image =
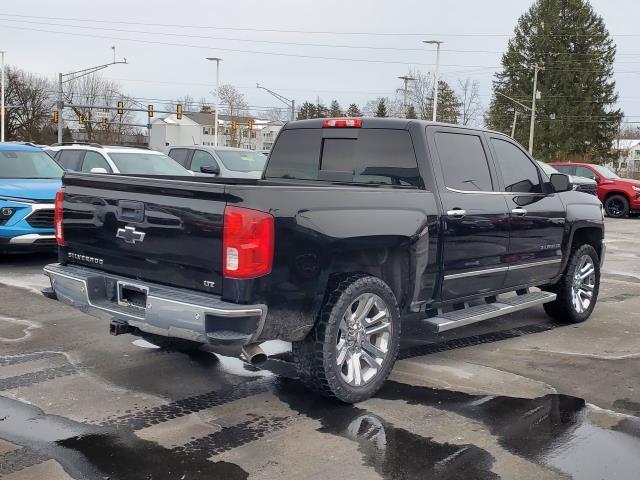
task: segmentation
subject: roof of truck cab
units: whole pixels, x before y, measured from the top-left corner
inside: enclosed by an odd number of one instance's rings
[[[380,128],[403,129],[407,129],[410,124],[420,124],[425,126],[436,126],[462,129],[495,134],[505,136],[503,132],[494,131],[482,128],[439,122],[428,121],[428,120],[381,117],[347,117],[350,118],[362,118],[362,128]],[[323,128],[324,121],[330,118],[318,118],[314,119],[299,120],[288,122],[283,128],[284,130],[293,129],[302,129]]]

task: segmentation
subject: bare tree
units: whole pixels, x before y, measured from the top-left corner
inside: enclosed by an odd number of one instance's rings
[[[481,116],[483,109],[479,95],[479,81],[472,81],[468,78],[464,80],[458,80],[459,88],[459,97],[461,105],[461,125],[473,125],[479,123],[478,120]]]
[[[284,122],[288,121],[290,117],[290,113],[289,109],[283,108],[278,108],[274,107],[266,111],[265,115],[266,119],[273,121],[277,121]]]
[[[65,93],[65,103],[71,104],[72,109],[78,119],[83,116],[87,141],[99,141],[105,143],[120,143],[123,135],[135,133],[136,129],[124,124],[132,123],[134,117],[133,112],[125,110],[123,114],[118,114],[117,110],[106,108],[116,106],[118,101],[123,101],[125,109],[134,107],[134,101],[123,94],[119,83],[108,80],[97,74],[93,74],[74,79],[68,83]],[[102,122],[106,117],[106,123]]]
[[[376,116],[379,105],[382,100],[386,108],[386,116],[391,117],[396,117],[400,118],[404,117],[402,100],[395,98],[383,97],[379,97],[369,101],[365,104],[363,111],[364,115],[369,117]]]
[[[416,79],[409,85],[408,94],[409,101],[415,108],[417,115],[420,119],[432,119],[433,89],[434,83],[432,75],[428,73],[426,74],[416,70],[417,71],[410,71],[409,77],[410,76]]]
[[[187,94],[182,97],[178,97],[177,99],[173,99],[164,105],[166,110],[176,112],[177,110],[177,105],[182,105],[183,112],[199,112],[201,109],[202,102],[196,102],[192,96]]]
[[[43,133],[43,127],[49,125],[51,120],[53,101],[50,94],[51,85],[46,79],[13,67],[6,67],[6,105],[11,106],[6,111],[5,123],[7,139],[12,140],[24,140],[40,142],[46,140],[42,138]]]
[[[248,116],[248,105],[243,94],[238,91],[233,85],[221,85],[217,92],[221,107],[222,112],[230,117],[231,120],[236,122],[241,121],[242,117]],[[240,141],[238,134],[238,129],[231,129],[231,146],[238,146]]]

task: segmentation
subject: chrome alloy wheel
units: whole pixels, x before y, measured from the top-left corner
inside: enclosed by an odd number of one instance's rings
[[[589,309],[592,299],[595,287],[595,277],[596,279],[595,268],[592,258],[588,255],[583,255],[577,263],[578,267],[575,272],[572,285],[572,300],[574,308],[577,313],[582,313]]]
[[[380,370],[387,356],[392,332],[392,325],[387,304],[378,296],[371,293],[365,293],[356,298],[346,310],[341,320],[338,333],[336,348],[336,363],[344,382],[353,386],[363,386],[370,382]]]

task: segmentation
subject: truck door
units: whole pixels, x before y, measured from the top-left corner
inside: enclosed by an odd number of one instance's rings
[[[429,136],[430,150],[436,153],[439,161],[434,164],[443,209],[442,226],[443,234],[442,255],[444,276],[441,293],[442,300],[450,300],[497,290],[502,287],[507,269],[505,258],[508,249],[509,233],[508,229],[509,215],[505,199],[498,191],[498,184],[494,167],[490,161],[486,140],[481,132],[459,128],[429,127],[433,134]]]
[[[554,277],[561,269],[563,235],[566,218],[566,210],[558,194],[554,193],[548,194],[543,193],[543,182],[546,176],[520,146],[505,137],[489,135],[489,142],[503,182],[504,196],[507,202],[510,214],[509,269],[505,282],[505,287],[516,287],[534,283],[542,283]]]

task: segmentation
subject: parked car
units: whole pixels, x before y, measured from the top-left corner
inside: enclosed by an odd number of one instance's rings
[[[97,173],[133,174],[180,176],[191,176],[192,174],[166,155],[159,152],[141,148],[118,146],[104,146],[93,143],[71,143],[60,145],[53,145],[49,148],[55,152],[55,159],[65,170],[78,172]]]
[[[620,218],[625,217],[632,213],[640,213],[640,181],[631,179],[622,178],[613,172],[609,168],[599,165],[567,162],[561,163],[552,162],[550,164],[559,171],[567,174],[589,178],[597,182],[597,194],[599,199],[603,202],[606,213],[609,217]]]
[[[183,166],[193,172],[214,175],[225,178],[260,178],[267,158],[257,151],[230,147],[199,146],[173,146],[168,149],[168,155]]]
[[[39,148],[33,146],[8,143],[0,143],[0,253],[42,249],[53,250],[56,246],[54,235],[54,198],[61,185],[63,170],[54,160]]]
[[[52,283],[51,296],[105,320],[113,334],[131,333],[173,339],[180,348],[205,344],[217,353],[234,354],[254,364],[267,358],[258,344],[275,339],[292,342],[293,357],[302,381],[317,392],[348,402],[362,401],[377,392],[394,365],[403,331],[412,341],[477,322],[541,304],[556,322],[583,322],[590,316],[598,299],[600,266],[605,254],[602,204],[594,197],[573,191],[568,175],[546,174],[518,143],[500,133],[415,120],[346,118],[291,121],[280,131],[261,180],[194,177],[187,182],[123,176],[116,183],[107,177],[74,173],[65,175],[63,191],[57,198],[59,261],[44,268]]]
[[[569,175],[574,190],[579,191],[593,195],[597,195],[597,182],[590,178],[582,177],[573,175]],[[555,173],[563,173],[560,172],[552,166],[542,161],[538,161],[538,163],[544,172],[549,176]]]

